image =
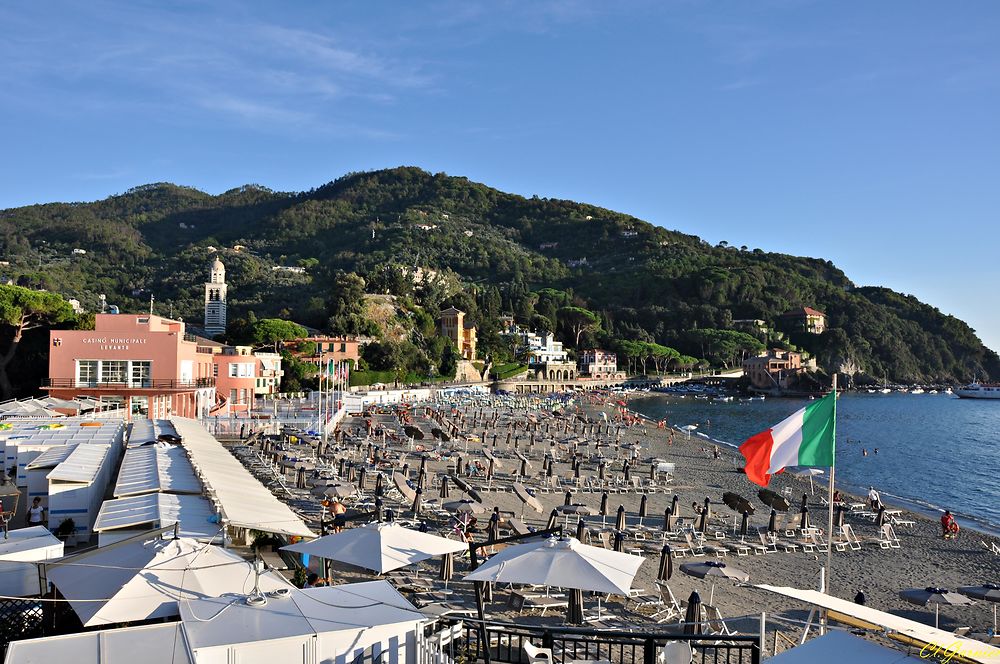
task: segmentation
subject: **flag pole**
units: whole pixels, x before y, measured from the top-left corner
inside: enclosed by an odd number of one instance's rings
[[[828,487],[828,515],[827,528],[828,547],[825,574],[825,583],[824,592],[830,595],[830,590],[832,578],[832,554],[834,547],[834,535],[833,531],[834,517],[834,497],[836,450],[836,413],[837,391],[837,373],[834,372],[832,380],[833,397],[834,401],[833,448],[833,463],[831,463]]]

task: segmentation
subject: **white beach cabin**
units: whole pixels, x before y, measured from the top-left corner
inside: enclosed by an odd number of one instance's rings
[[[64,543],[51,534],[47,528],[39,526],[8,531],[6,538],[0,538],[0,595],[22,597],[39,595],[42,591],[38,568],[34,563],[63,557]]]

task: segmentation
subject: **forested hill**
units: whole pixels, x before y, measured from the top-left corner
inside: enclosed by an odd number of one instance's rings
[[[796,345],[813,353],[824,367],[891,380],[967,380],[975,376],[1000,378],[1000,361],[966,324],[910,297],[880,287],[858,287],[830,261],[769,253],[761,248],[712,246],[696,237],[661,228],[624,214],[577,202],[510,195],[465,179],[407,167],[350,175],[303,193],[279,193],[252,184],[217,196],[170,184],[146,185],[98,202],[29,206],[0,212],[0,259],[10,262],[0,270],[20,284],[59,292],[93,310],[100,292],[124,311],[146,309],[153,294],[157,312],[200,322],[202,287],[213,252],[225,261],[230,285],[230,316],[286,316],[320,329],[344,329],[345,271],[363,276],[368,292],[393,293],[432,313],[443,303],[458,304],[480,322],[488,346],[497,315],[510,310],[524,323],[565,331],[558,310],[577,306],[597,313],[600,325],[587,330],[579,342],[619,345],[630,340],[655,342],[693,356],[727,364],[740,360],[724,330],[742,329],[766,344]],[[776,334],[782,312],[805,305],[827,312],[829,330],[822,335]],[[764,320],[767,330],[755,329],[740,320]]]

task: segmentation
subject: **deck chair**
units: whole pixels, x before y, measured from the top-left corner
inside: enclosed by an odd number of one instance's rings
[[[553,653],[551,648],[543,648],[535,646],[529,641],[525,640],[522,644],[522,648],[528,657],[528,661],[532,664],[553,664]]]
[[[517,535],[523,535],[530,534],[530,530],[520,519],[512,517],[507,518],[507,526]]]
[[[884,523],[881,528],[879,541],[880,548],[886,549],[893,548],[893,549],[900,548],[900,542],[894,531],[892,525],[888,523]]]
[[[739,540],[737,541],[724,541],[723,545],[740,557],[750,555],[751,547],[745,541]]]
[[[610,532],[603,530],[598,532],[598,540],[603,548],[610,550],[614,549],[610,538]]]
[[[729,550],[724,547],[714,545],[704,540],[700,540],[696,542],[692,539],[691,533],[685,531],[684,536],[688,546],[696,554],[710,554],[720,557],[728,554]]]
[[[683,615],[683,609],[668,585],[664,582],[658,580],[655,581],[661,601],[661,609],[650,617],[660,623],[682,619]]]
[[[705,604],[703,607],[706,619],[706,624],[710,632],[715,635],[730,636],[737,633],[730,629],[724,620],[719,610],[716,606]]]
[[[693,661],[693,651],[689,642],[675,642],[667,642],[660,651],[657,657],[658,664],[691,664]]]
[[[776,552],[779,548],[786,552],[792,552],[796,551],[800,548],[798,544],[778,538],[776,535],[771,535],[765,536],[762,532],[761,534],[762,541],[769,543],[773,546]]]

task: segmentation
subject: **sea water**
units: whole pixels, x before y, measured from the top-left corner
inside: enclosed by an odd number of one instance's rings
[[[969,527],[1000,535],[1000,401],[960,399],[949,394],[844,394],[838,399],[836,475],[837,487],[866,496],[869,486],[875,486],[887,502],[937,516],[947,508]],[[735,400],[727,402],[657,394],[630,399],[629,407],[657,421],[665,416],[673,426],[698,425],[692,437],[713,444],[707,437],[735,446],[754,434],[770,427],[810,402],[795,399]]]

